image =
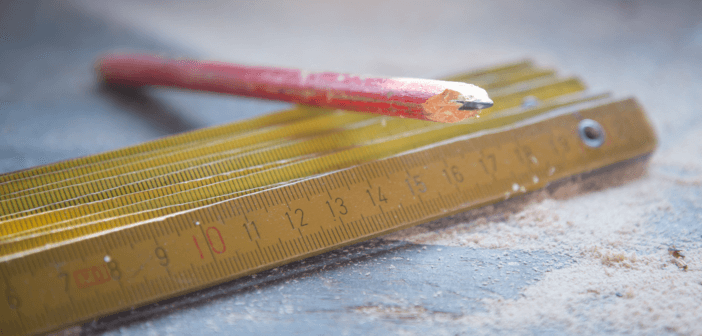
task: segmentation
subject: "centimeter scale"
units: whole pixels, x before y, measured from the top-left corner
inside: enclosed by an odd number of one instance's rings
[[[448,78],[457,81],[467,81],[488,89],[496,105],[482,117],[454,125],[302,107],[228,125],[195,131],[119,150],[11,173],[0,176],[0,332],[4,335],[47,332],[238,278],[465,210],[506,199],[544,187],[550,182],[649,154],[655,149],[656,138],[641,108],[634,99],[614,100],[605,95],[593,96],[584,93],[585,86],[576,78],[559,78],[553,71],[537,68],[527,61]]]

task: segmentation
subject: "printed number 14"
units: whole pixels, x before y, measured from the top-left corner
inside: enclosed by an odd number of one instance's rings
[[[380,187],[378,187],[378,192],[377,201],[387,203],[388,200],[387,199],[383,194]],[[373,194],[370,189],[367,189],[366,192],[368,194],[371,201],[374,206],[378,205],[377,204],[376,201],[373,196]]]

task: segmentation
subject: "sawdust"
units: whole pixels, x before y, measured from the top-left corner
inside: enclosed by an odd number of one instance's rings
[[[699,268],[693,272],[682,272],[675,267],[666,267],[666,251],[636,258],[636,262],[630,262],[626,256],[622,262],[608,260],[610,256],[621,252],[584,252],[573,266],[547,273],[542,281],[528,287],[522,292],[522,298],[515,300],[484,299],[488,312],[463,317],[463,322],[480,327],[493,327],[516,330],[530,326],[549,327],[564,327],[567,333],[599,333],[603,330],[620,332],[657,334],[675,332],[685,334],[700,334],[700,309],[699,302],[701,289]],[[694,260],[699,261],[700,255],[696,250]]]
[[[600,333],[604,330],[615,333],[644,333],[649,334],[672,333],[702,335],[702,268],[702,250],[696,242],[674,248],[671,238],[658,234],[654,222],[662,212],[674,215],[675,209],[662,193],[680,182],[646,172],[644,163],[617,167],[610,171],[560,183],[545,190],[493,206],[464,213],[440,224],[435,223],[396,233],[388,238],[425,244],[528,251],[542,250],[572,258],[574,262],[563,268],[546,272],[543,279],[524,288],[519,299],[482,299],[486,311],[462,316],[457,321],[486,333],[498,330],[507,332],[524,333],[533,328],[554,328],[568,334],[583,334]],[[655,172],[667,158],[653,158],[651,171]],[[670,248],[684,252],[685,258],[669,253]]]

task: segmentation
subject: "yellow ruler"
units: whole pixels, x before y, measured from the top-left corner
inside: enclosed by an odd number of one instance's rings
[[[451,78],[473,82],[487,88],[496,102],[493,112],[477,120],[450,125],[300,107],[247,121],[189,133],[115,151],[0,176],[0,334],[21,334],[45,332],[217,284],[448,215],[536,190],[555,180],[646,155],[654,149],[656,140],[643,112],[634,99],[620,100],[581,94],[585,87],[576,79],[559,79],[554,73],[523,62]]]

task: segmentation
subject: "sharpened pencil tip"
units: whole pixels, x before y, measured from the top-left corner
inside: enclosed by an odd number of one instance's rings
[[[457,101],[457,102],[462,104],[462,106],[458,108],[460,109],[458,110],[476,110],[485,109],[493,106],[493,101],[489,100],[476,100],[472,101]]]

